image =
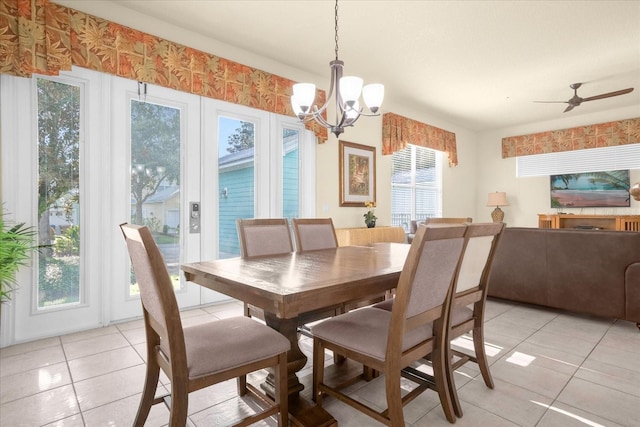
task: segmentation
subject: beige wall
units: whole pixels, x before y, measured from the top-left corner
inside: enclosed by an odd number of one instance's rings
[[[442,119],[428,111],[412,109],[393,99],[393,94],[387,94],[382,110],[389,111],[456,133],[459,163],[457,167],[451,168],[444,162],[443,216],[471,216],[475,222],[489,221],[493,207],[486,207],[487,193],[494,191],[506,191],[510,205],[503,208],[508,226],[537,226],[537,214],[549,211],[548,177],[516,179],[515,174],[515,159],[501,159],[501,138],[503,137],[603,122],[640,116],[640,106],[593,115],[562,115],[556,120],[484,132],[475,132]],[[329,66],[314,75],[260,56],[135,13],[109,1],[53,0],[58,3],[198,49],[241,63],[298,81],[310,81],[327,90],[329,84]],[[350,227],[363,226],[364,208],[339,207],[338,180],[338,139],[331,135],[326,143],[317,146],[317,187],[316,216],[332,217],[337,227]],[[378,224],[387,226],[390,222],[390,156],[381,156],[381,117],[362,117],[354,128],[347,129],[341,139],[352,142],[375,146],[377,157],[377,207]],[[640,202],[632,200],[632,208],[619,209],[620,213],[640,213]],[[632,182],[640,181],[640,170],[633,170],[631,176]],[[347,58],[345,68],[349,66]]]

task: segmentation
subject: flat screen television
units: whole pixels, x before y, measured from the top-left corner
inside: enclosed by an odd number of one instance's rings
[[[630,179],[629,170],[609,171],[554,175],[550,175],[550,196],[552,208],[611,207],[630,207]]]

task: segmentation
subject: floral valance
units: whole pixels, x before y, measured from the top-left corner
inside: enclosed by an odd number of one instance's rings
[[[290,103],[293,81],[157,37],[72,9],[44,0],[0,0],[0,73],[29,77],[34,73],[55,75],[62,70],[70,70],[72,65],[178,90],[234,103],[283,115],[293,115]],[[313,121],[306,126],[315,133],[321,143],[327,140],[327,129]],[[326,96],[323,91],[318,91],[318,103],[322,105]]]
[[[631,144],[640,142],[640,118],[628,119],[566,129],[543,132],[526,135],[507,137],[502,139],[502,158],[577,150]]]
[[[405,117],[392,113],[386,113],[383,115],[382,144],[382,154],[387,155],[401,150],[407,146],[407,144],[411,144],[446,152],[448,157],[450,166],[455,166],[458,164],[455,132],[451,132]]]

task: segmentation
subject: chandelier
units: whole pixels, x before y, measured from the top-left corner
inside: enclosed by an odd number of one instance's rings
[[[319,108],[313,104],[316,94],[316,86],[311,83],[300,83],[293,85],[293,93],[291,101],[294,112],[299,119],[304,123],[314,120],[327,128],[338,137],[343,132],[345,127],[353,126],[360,116],[377,116],[384,97],[384,86],[380,84],[369,84],[363,87],[363,79],[355,76],[343,76],[344,62],[338,59],[338,0],[336,0],[335,9],[335,59],[329,63],[331,71],[331,81],[326,103]],[[332,97],[335,101],[335,124],[329,123],[322,115],[327,108]],[[361,92],[365,104],[371,113],[365,113],[359,101]]]

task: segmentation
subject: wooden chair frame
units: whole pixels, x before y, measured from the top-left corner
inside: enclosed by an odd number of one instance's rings
[[[471,239],[478,237],[493,237],[486,261],[479,275],[471,280],[477,281],[477,285],[454,294],[453,311],[461,309],[473,304],[473,313],[471,317],[456,324],[452,324],[449,333],[449,341],[471,331],[473,340],[475,354],[473,355],[450,348],[450,354],[459,358],[452,363],[448,375],[453,405],[457,416],[462,418],[463,414],[453,376],[453,372],[469,361],[477,363],[487,388],[494,389],[494,383],[489,368],[484,341],[484,316],[488,286],[488,280],[496,250],[504,229],[505,223],[483,223],[470,225],[467,233],[466,246]],[[464,256],[460,269],[465,267]],[[465,256],[469,253],[466,249]]]
[[[383,360],[345,347],[314,335],[313,364],[313,396],[320,407],[325,393],[355,408],[382,423],[391,426],[404,426],[403,406],[411,401],[428,388],[435,389],[439,395],[447,419],[451,422],[456,422],[447,380],[447,372],[449,364],[447,339],[450,319],[450,312],[454,290],[456,274],[459,268],[464,248],[464,237],[467,227],[463,225],[457,227],[437,228],[420,228],[412,245],[398,283],[397,291],[387,335],[386,354]],[[349,379],[337,386],[324,383],[324,359],[325,349],[331,350],[349,359],[357,361],[385,375],[385,385],[388,407],[385,411],[379,411],[341,392],[342,388],[353,383],[353,379]],[[441,239],[450,239],[450,259],[440,259],[436,267],[446,269],[450,267],[452,271],[445,270],[446,278],[450,276],[442,304],[407,317],[413,287],[415,282],[420,260],[426,245]],[[436,386],[401,370],[429,353],[433,362]],[[406,333],[429,324],[432,329],[433,336],[407,349],[402,350],[403,340]],[[419,383],[416,388],[404,396],[401,395],[401,375]],[[381,310],[376,308],[366,308],[362,310]]]
[[[136,276],[139,282],[148,281],[141,288],[141,295],[146,337],[147,363],[145,384],[134,424],[137,427],[143,426],[153,405],[164,402],[170,410],[169,427],[184,427],[187,421],[189,393],[233,378],[237,378],[239,396],[244,396],[248,391],[266,408],[241,420],[236,426],[245,426],[274,415],[278,414],[278,425],[288,426],[287,351],[276,354],[236,367],[190,378],[185,341],[185,331],[182,326],[181,319],[172,284],[162,256],[148,228],[124,223],[120,227],[125,238]],[[247,374],[264,368],[273,368],[275,375],[276,390],[275,403],[246,381]],[[171,380],[171,394],[155,398],[156,390],[161,369]],[[271,333],[276,332],[256,322],[256,327],[264,328]],[[211,357],[215,357],[215,343],[211,343]]]
[[[331,218],[293,218],[292,222],[297,252],[301,252],[309,250],[322,249],[333,247],[338,247],[338,241],[333,222]],[[315,226],[318,225],[324,225],[330,227],[333,237],[333,245],[329,246],[327,245],[320,247],[307,245],[305,246],[304,230],[306,226]]]

